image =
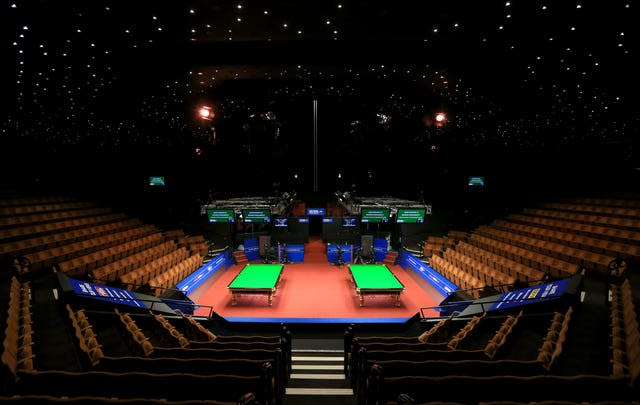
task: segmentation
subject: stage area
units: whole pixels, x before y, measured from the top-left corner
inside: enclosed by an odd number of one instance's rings
[[[420,312],[420,308],[438,305],[444,298],[435,289],[422,285],[410,269],[406,271],[398,265],[388,267],[406,289],[401,293],[398,307],[394,297],[389,295],[367,295],[364,306],[360,306],[360,302],[347,264],[340,267],[327,262],[322,241],[314,240],[305,245],[305,263],[285,264],[271,307],[267,296],[259,294],[237,296],[237,303],[233,306],[231,293],[227,287],[241,271],[245,264],[234,265],[221,272],[213,282],[205,284],[192,294],[191,299],[198,304],[211,306],[216,313],[231,322],[263,322],[308,323],[402,323]],[[433,316],[438,316],[434,310]]]

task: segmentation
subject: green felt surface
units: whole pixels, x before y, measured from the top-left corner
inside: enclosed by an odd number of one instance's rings
[[[405,287],[403,285],[385,265],[369,264],[371,265],[349,265],[349,269],[351,272],[357,288],[364,289],[401,289]]]
[[[281,264],[247,264],[236,277],[227,287],[231,289],[244,288],[260,288],[269,289],[275,287],[281,272],[284,266]]]

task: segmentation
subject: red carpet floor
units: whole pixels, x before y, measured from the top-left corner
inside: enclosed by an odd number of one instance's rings
[[[401,306],[395,307],[395,297],[385,295],[375,296],[369,295],[365,296],[364,306],[361,307],[346,265],[339,267],[328,263],[324,251],[325,247],[320,240],[313,240],[305,246],[305,262],[285,265],[272,306],[268,306],[267,295],[240,295],[235,306],[231,306],[231,295],[226,287],[241,270],[244,265],[235,265],[223,271],[214,283],[195,293],[193,297],[197,304],[211,306],[216,313],[230,320],[256,321],[267,320],[281,321],[294,320],[320,321],[325,320],[335,322],[346,319],[351,320],[356,319],[371,320],[371,322],[400,320],[405,320],[415,315],[422,308],[435,306],[444,298],[432,288],[420,286],[412,275],[399,266],[389,266],[392,271],[405,287],[400,299]],[[429,316],[438,316],[434,310]]]

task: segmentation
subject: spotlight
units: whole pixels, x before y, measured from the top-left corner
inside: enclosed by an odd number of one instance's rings
[[[205,120],[212,120],[215,116],[215,114],[210,106],[201,106],[198,111],[199,117]]]

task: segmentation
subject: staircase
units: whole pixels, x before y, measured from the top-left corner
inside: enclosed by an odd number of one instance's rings
[[[237,264],[248,263],[248,260],[244,252],[242,251],[234,251],[233,254],[233,256]]]
[[[387,265],[390,266],[395,265],[396,261],[398,257],[398,252],[394,251],[388,251],[385,257],[382,262],[382,263]]]
[[[344,374],[344,349],[326,349],[320,348],[296,349],[295,338],[292,343],[292,368],[288,388],[287,386],[285,404],[290,405],[354,405],[356,401],[351,388]]]

